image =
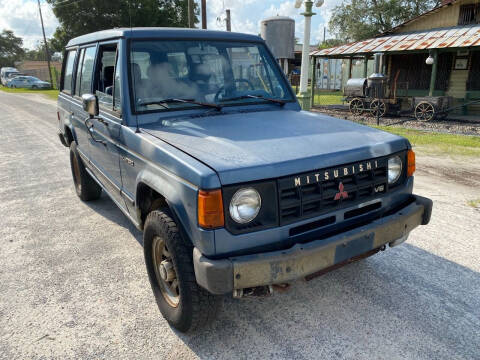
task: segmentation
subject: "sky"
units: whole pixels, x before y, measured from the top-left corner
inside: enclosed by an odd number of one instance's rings
[[[304,8],[294,9],[295,0],[207,0],[208,29],[225,29],[225,9],[231,9],[232,25],[232,31],[260,34],[260,22],[265,18],[278,15],[292,17],[296,22],[296,37],[303,39],[304,17],[300,15]],[[15,35],[23,38],[25,47],[32,49],[42,41],[42,35],[37,0],[0,0],[0,30],[7,29],[13,30]],[[315,44],[323,39],[323,29],[327,24],[334,6],[340,4],[343,0],[325,0],[325,4],[320,8],[315,9],[316,14],[312,19],[311,43]],[[45,0],[40,0],[47,38],[52,36],[59,23]],[[201,2],[196,0],[197,4]]]

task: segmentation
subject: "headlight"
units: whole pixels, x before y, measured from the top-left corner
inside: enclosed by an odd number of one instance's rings
[[[389,184],[393,184],[398,181],[401,175],[402,171],[402,161],[400,157],[398,156],[394,156],[388,160],[388,182]]]
[[[251,188],[242,188],[237,191],[232,198],[229,208],[230,215],[233,220],[238,223],[243,224],[247,223],[253,220],[258,214],[260,210],[261,206],[261,198],[259,194],[255,189]]]

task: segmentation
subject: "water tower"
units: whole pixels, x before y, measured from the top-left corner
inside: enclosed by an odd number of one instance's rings
[[[271,51],[286,73],[288,72],[288,59],[294,59],[295,35],[295,21],[291,18],[283,16],[275,16],[261,21],[261,36],[266,42]]]

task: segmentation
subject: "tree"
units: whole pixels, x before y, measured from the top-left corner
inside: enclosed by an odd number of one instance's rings
[[[23,58],[24,60],[41,61],[46,61],[46,54],[45,45],[42,40],[42,42],[38,44],[37,45],[34,49],[25,49],[25,52]],[[52,56],[55,51],[56,51],[52,45],[52,40],[50,39],[51,40],[47,40],[49,49],[50,60],[52,61]]]
[[[326,39],[326,40],[319,43],[318,48],[321,49],[325,49],[337,46],[344,44],[344,41],[343,41],[339,39]]]
[[[22,46],[24,41],[20,38],[15,36],[13,32],[9,30],[4,30],[0,35],[0,67],[14,66],[14,62],[20,60],[24,53]]]
[[[53,51],[60,51],[70,39],[91,32],[118,27],[134,27],[138,26],[147,27],[188,27],[188,0],[105,0],[101,1],[95,0],[47,0],[52,6],[53,11],[60,23],[54,34],[52,41]],[[197,6],[194,11],[198,14]]]
[[[376,36],[439,5],[440,0],[344,0],[341,5],[336,6],[332,11],[332,16],[329,23],[329,28],[331,33],[335,34],[337,38],[345,42],[362,40]]]

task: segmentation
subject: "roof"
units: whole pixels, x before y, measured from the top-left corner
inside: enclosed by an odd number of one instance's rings
[[[183,28],[143,27],[145,28],[117,28],[106,30],[96,32],[80,36],[70,40],[66,46],[69,47],[94,42],[118,38],[130,38],[134,39],[149,38],[176,39],[175,38],[201,40],[223,40],[264,42],[260,37],[255,35],[231,32]]]
[[[366,40],[312,52],[310,55],[322,57],[343,57],[355,55],[364,55],[369,53],[386,52],[414,51],[445,48],[463,48],[467,47],[480,46],[480,24],[475,25],[461,26],[446,28],[431,29],[431,30],[397,34],[373,38]]]

